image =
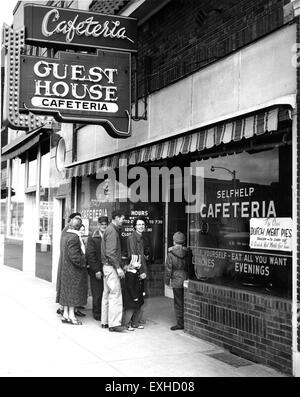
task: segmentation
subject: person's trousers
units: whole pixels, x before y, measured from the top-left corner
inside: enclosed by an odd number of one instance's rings
[[[95,274],[91,272],[90,275],[90,283],[92,298],[92,305],[93,317],[97,319],[101,320],[101,307],[102,303],[103,287],[103,279],[98,280],[95,276]]]
[[[108,265],[103,265],[103,272],[104,276],[103,283],[102,308],[101,319],[101,323],[110,327],[120,326],[122,322],[123,308],[123,302],[122,298],[121,285],[119,277],[116,271],[113,267]]]
[[[124,325],[128,327],[131,324],[135,326],[138,326],[142,315],[142,312],[141,307],[137,309],[126,309],[124,315]]]
[[[177,321],[177,325],[181,326],[182,328],[184,325],[184,289],[182,288],[173,288],[174,302],[174,308]]]

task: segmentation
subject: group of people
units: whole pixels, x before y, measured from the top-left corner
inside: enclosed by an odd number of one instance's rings
[[[127,258],[122,257],[121,239],[120,234],[122,225],[125,219],[124,212],[116,210],[112,212],[112,219],[110,224],[106,216],[98,217],[98,229],[84,241],[82,233],[83,225],[80,213],[74,213],[70,215],[68,223],[62,232],[60,242],[60,255],[57,274],[56,295],[56,301],[61,306],[57,312],[61,314],[63,323],[78,325],[82,324],[77,317],[86,315],[80,311],[87,304],[88,290],[88,274],[90,279],[90,287],[92,298],[92,310],[94,319],[101,322],[101,327],[113,332],[131,331],[144,328],[143,309],[147,276],[147,263],[151,251],[146,239],[144,218],[140,217],[136,218],[133,223],[134,231],[127,237]],[[183,233],[178,232],[173,235],[174,246],[169,249],[166,261],[165,283],[173,288],[174,296],[174,307],[177,320],[177,324],[171,327],[171,330],[184,329],[183,302],[183,283],[188,274],[188,250],[184,247],[185,237]]]

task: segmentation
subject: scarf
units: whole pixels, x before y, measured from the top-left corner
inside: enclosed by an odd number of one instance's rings
[[[73,229],[70,229],[66,231],[70,233],[76,234],[79,238],[81,249],[83,254],[85,255],[85,246],[80,233],[79,231]]]

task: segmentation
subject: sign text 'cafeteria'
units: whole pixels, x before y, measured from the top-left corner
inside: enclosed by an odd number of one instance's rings
[[[105,127],[112,136],[126,136],[129,130],[130,108],[130,54],[98,50],[97,55],[75,54],[60,51],[58,58],[36,57],[21,55],[20,102],[20,112],[29,112],[53,115],[59,121],[85,122],[99,124],[106,124]]]
[[[41,45],[51,47],[57,46],[62,47],[73,47],[111,49],[120,51],[137,52],[137,21],[135,18],[103,14],[73,9],[59,8],[33,4],[24,4],[24,10],[25,42],[29,44]]]

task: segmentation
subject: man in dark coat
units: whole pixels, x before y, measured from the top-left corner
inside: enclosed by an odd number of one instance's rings
[[[108,217],[104,216],[100,216],[98,219],[99,228],[92,234],[94,235],[88,237],[86,251],[86,256],[88,271],[90,278],[90,282],[92,297],[92,306],[93,316],[96,321],[101,321],[101,306],[103,290],[103,267],[101,259],[101,245],[103,234],[107,228],[108,224]]]

